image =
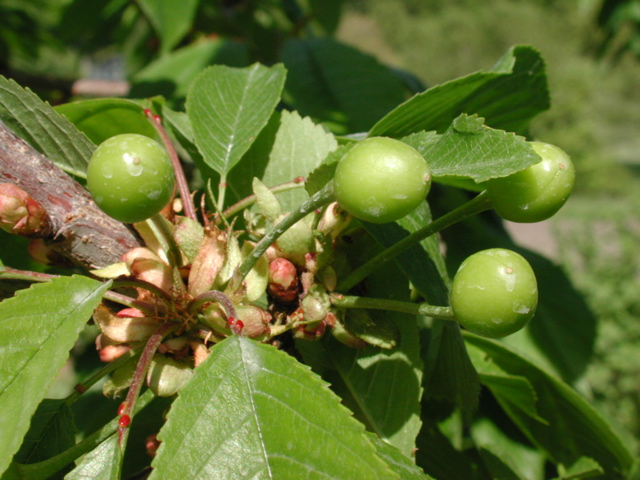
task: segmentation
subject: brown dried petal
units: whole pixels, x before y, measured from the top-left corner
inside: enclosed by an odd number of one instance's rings
[[[101,304],[94,311],[93,318],[105,336],[118,343],[126,343],[146,340],[159,328],[160,322],[155,319],[143,316],[126,316],[114,315],[105,305]],[[133,311],[134,309],[124,309]]]
[[[218,275],[224,264],[226,254],[227,234],[216,228],[205,228],[205,236],[199,251],[194,260],[189,275],[189,293],[195,297],[211,289]]]

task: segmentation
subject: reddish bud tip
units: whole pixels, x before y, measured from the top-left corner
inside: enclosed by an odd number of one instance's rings
[[[234,317],[229,317],[227,321],[227,323],[229,327],[234,334],[239,335],[242,333],[242,329],[244,328],[244,324],[241,320],[237,319]]]
[[[304,176],[298,176],[300,177],[296,177],[293,181],[295,183],[304,183],[306,180]]]
[[[123,415],[123,414],[125,410],[127,405],[126,402],[123,402],[119,407],[118,411],[118,415]]]
[[[122,415],[120,418],[118,423],[119,427],[124,428],[130,427],[129,426],[131,422],[131,419],[129,415]]]

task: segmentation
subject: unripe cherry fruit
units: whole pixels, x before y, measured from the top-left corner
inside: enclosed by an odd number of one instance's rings
[[[412,211],[425,199],[431,184],[430,172],[426,161],[418,151],[401,141],[385,137],[372,137],[362,141],[347,152],[338,163],[334,178],[335,197],[340,206],[355,217],[373,223],[386,223],[398,220]]]
[[[99,207],[111,217],[125,223],[133,223],[142,221],[161,211],[171,199],[174,189],[175,177],[172,165],[168,155],[161,145],[151,138],[137,134],[121,134],[110,138],[97,147],[90,160],[87,172],[87,187]]]
[[[472,332],[485,337],[498,338],[514,333],[524,327],[534,315],[537,306],[538,294],[536,277],[530,265],[525,258],[513,251],[499,248],[494,248],[475,253],[464,260],[454,278],[450,296],[451,307],[455,317],[463,327]]]
[[[555,214],[565,203],[573,191],[575,180],[575,171],[570,157],[561,149],[553,145],[540,142],[529,142],[536,153],[543,159],[539,162],[510,176],[494,179],[487,182],[486,187],[494,209],[503,219],[519,223],[532,223],[546,220]]]

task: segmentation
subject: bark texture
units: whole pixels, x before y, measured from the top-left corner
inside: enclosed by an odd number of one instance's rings
[[[0,121],[0,183],[14,183],[30,195],[45,209],[51,221],[52,231],[45,239],[50,246],[77,265],[89,269],[100,268],[120,261],[122,255],[133,248],[141,246],[141,242],[130,228],[106,215],[99,209],[85,188],[11,131],[5,124]]]

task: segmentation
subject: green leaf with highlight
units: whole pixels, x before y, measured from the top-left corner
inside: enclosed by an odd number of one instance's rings
[[[236,165],[247,151],[269,119],[279,100],[284,83],[286,72],[282,65],[276,65],[270,68],[259,64],[255,64],[249,67],[241,69],[217,65],[204,70],[192,83],[187,99],[187,111],[192,123],[195,141],[204,158],[205,163],[213,170],[224,176]]]
[[[15,82],[0,75],[0,120],[5,123],[19,136],[63,170],[73,175],[84,178],[86,173],[86,166],[95,148],[92,142],[69,121],[57,113],[48,103],[44,102],[35,94],[28,89],[24,89]]]
[[[2,438],[0,445],[0,471],[4,471],[19,447],[29,427],[31,417],[64,363],[80,332],[111,283],[101,283],[85,277],[74,276],[57,278],[47,283],[34,285],[28,289],[20,291],[15,296],[0,303],[0,409],[3,413],[0,417],[0,431]]]
[[[154,470],[150,479],[169,478],[207,479],[218,478],[227,480],[252,478],[269,479],[292,478],[319,479],[352,478],[396,478],[380,458],[365,434],[364,427],[353,419],[348,411],[340,405],[340,401],[317,376],[290,356],[272,347],[238,336],[233,336],[216,345],[205,362],[198,367],[192,380],[181,390],[168,415],[168,420],[158,436],[162,443],[153,462]]]

